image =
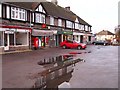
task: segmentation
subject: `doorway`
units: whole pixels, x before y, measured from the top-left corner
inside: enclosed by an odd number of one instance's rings
[[[9,50],[9,47],[14,45],[14,34],[10,34],[6,33],[4,35],[4,47],[5,45],[4,49],[6,50]]]

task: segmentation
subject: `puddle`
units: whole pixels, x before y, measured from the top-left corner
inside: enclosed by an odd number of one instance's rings
[[[67,55],[62,55],[54,57],[44,58],[44,60],[38,62],[38,65],[53,64],[54,64],[58,62],[62,62],[62,61],[74,59],[73,58],[74,55],[69,55],[65,54]]]
[[[40,88],[38,89],[41,90],[45,88],[56,88],[56,90],[58,89],[58,86],[65,82],[69,81],[72,76],[72,72],[74,71],[74,67],[76,63],[81,62],[85,61],[84,60],[79,58],[75,59],[73,57],[75,56],[73,55],[67,54],[69,55],[62,55],[54,57],[48,58],[49,59],[44,59],[42,63],[41,61],[37,63],[40,65],[53,64],[52,67],[51,67],[44,71],[40,73],[39,74],[36,78],[35,81],[36,79],[34,86],[32,87],[36,88]]]
[[[91,51],[87,51],[83,52],[69,52],[69,54],[80,54],[91,53]]]

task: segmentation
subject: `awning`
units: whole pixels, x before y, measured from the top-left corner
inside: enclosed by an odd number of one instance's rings
[[[73,35],[84,35],[86,34],[82,33],[73,32]]]
[[[55,33],[53,31],[47,30],[33,30],[32,33],[33,36],[51,36]]]
[[[68,35],[72,35],[74,33],[72,31],[68,31],[64,30],[65,31],[58,31],[57,34],[63,34]]]

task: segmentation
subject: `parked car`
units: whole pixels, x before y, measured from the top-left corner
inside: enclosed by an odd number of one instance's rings
[[[111,43],[107,41],[101,40],[97,41],[93,41],[92,44],[97,45],[110,45]]]
[[[60,47],[65,48],[63,49],[67,48],[71,48],[84,49],[86,48],[86,44],[75,42],[77,41],[64,40],[66,41],[64,41],[60,43]]]

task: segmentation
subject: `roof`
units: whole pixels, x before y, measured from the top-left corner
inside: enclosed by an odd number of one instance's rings
[[[105,30],[103,30],[99,32],[95,35],[116,35],[111,32],[106,30]]]
[[[4,2],[8,4],[9,4],[23,8],[28,9],[35,10],[35,8],[40,4],[40,0],[39,2]]]
[[[43,2],[40,4],[42,4],[44,8],[47,13],[47,14],[55,16],[60,18],[67,19],[73,21],[75,21],[76,17],[71,11],[69,11],[62,7],[58,5],[56,5],[50,2]]]
[[[48,15],[49,15],[60,18],[65,19],[72,21],[75,21],[77,17],[78,19],[80,24],[92,26],[89,24],[74,13],[72,11],[68,10],[67,10],[64,8],[58,5],[56,5],[51,2],[49,2],[45,0],[37,0],[40,2],[6,2],[4,3],[10,4],[21,7],[22,8],[28,9],[31,10],[35,10],[39,4],[41,4]]]
[[[80,24],[88,25],[92,27],[92,26],[85,21],[81,18],[78,16],[77,17]]]

